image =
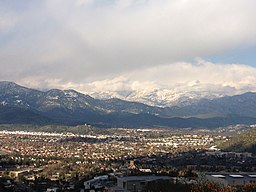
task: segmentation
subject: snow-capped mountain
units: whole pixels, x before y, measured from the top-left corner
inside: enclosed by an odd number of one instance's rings
[[[195,127],[216,127],[237,124],[237,123],[252,124],[256,124],[256,93],[247,93],[240,95],[208,99],[204,98],[195,100],[194,97],[198,97],[197,93],[189,98],[191,102],[186,98],[185,103],[174,106],[166,107],[151,106],[143,103],[127,101],[115,98],[100,100],[73,90],[65,90],[53,89],[46,91],[40,91],[20,86],[11,82],[0,82],[0,123],[50,124],[54,123],[67,125],[90,124],[102,127]],[[127,98],[130,97],[134,99],[133,93],[125,92],[119,92],[119,94]],[[152,100],[162,105],[164,104],[158,101],[153,93]],[[204,96],[203,91],[200,95]],[[145,91],[144,95],[148,95]],[[165,94],[163,98],[167,98]]]
[[[143,103],[148,105],[161,107],[184,106],[190,105],[196,103],[202,99],[214,99],[226,96],[234,95],[237,93],[233,89],[225,87],[226,88],[220,87],[214,87],[209,90],[204,87],[196,86],[191,87],[186,87],[188,88],[180,87],[170,89],[162,88],[150,90],[151,91],[145,90],[137,90],[115,91],[111,91],[89,92],[86,93],[97,99],[103,99],[118,98],[124,100]]]
[[[95,98],[100,99],[104,99],[117,98],[128,101],[137,102],[143,103],[148,105],[161,107],[184,106],[190,105],[196,103],[202,99],[213,99],[228,96],[236,95],[241,94],[253,89],[249,88],[237,89],[236,87],[223,84],[212,84],[201,82],[197,80],[174,84],[167,85],[165,84],[160,84],[152,82],[147,82],[131,81],[128,79],[116,79],[94,82],[89,85],[89,89],[82,89],[81,91],[86,94],[90,95]]]

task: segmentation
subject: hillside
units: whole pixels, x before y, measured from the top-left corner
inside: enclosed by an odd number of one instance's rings
[[[256,129],[255,127],[250,130],[246,132],[236,136],[232,137],[231,138],[230,140],[224,143],[220,144],[221,149],[225,150],[226,151],[243,152],[250,152],[256,154]]]
[[[105,100],[96,99],[88,95],[83,94],[73,90],[63,90],[53,89],[46,91],[41,91],[20,86],[12,82],[0,82],[0,124],[38,124],[43,125],[50,124],[75,125],[90,124],[97,127],[164,127],[185,128],[189,127],[194,128],[214,128],[231,125],[242,124],[256,124],[256,93],[246,93],[241,95],[225,97],[210,100],[208,99],[202,99],[185,106],[163,107],[152,106],[137,102],[132,102],[114,98]]]

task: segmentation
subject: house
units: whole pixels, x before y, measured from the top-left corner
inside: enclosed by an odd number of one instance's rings
[[[60,189],[55,187],[51,188],[47,188],[46,192],[56,192],[60,191]]]
[[[30,170],[18,170],[14,171],[10,171],[9,175],[13,178],[19,178],[17,177],[28,175]]]
[[[150,183],[154,181],[164,180],[165,181],[171,181],[173,180],[172,177],[166,176],[159,176],[151,175],[149,176],[136,176],[118,177],[117,180],[117,187],[121,188],[125,190],[132,191],[141,191],[145,190],[145,189],[148,185]]]
[[[84,183],[85,189],[92,189],[92,188],[96,189],[100,189],[104,187],[101,183],[103,181],[109,180],[108,179],[108,175],[101,175],[103,176],[94,177],[93,179],[85,181]]]
[[[231,185],[242,185],[248,183],[256,183],[256,173],[252,172],[248,173],[246,172],[230,173],[224,172],[220,172],[222,173],[205,173],[205,176],[208,181],[223,184],[224,186]]]

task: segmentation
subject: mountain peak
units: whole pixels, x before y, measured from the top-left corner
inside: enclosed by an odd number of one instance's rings
[[[32,122],[20,112],[25,110],[27,114],[33,116],[33,118],[42,118],[44,122],[54,122],[62,124],[70,124],[74,125],[88,123],[99,126],[124,127],[157,127],[161,126],[170,127],[214,127],[238,124],[238,123],[251,124],[256,123],[256,93],[249,92],[241,95],[207,99],[198,98],[194,95],[188,97],[183,95],[178,102],[185,103],[178,106],[160,107],[152,106],[137,102],[139,100],[131,101],[123,100],[119,98],[113,98],[105,100],[96,99],[73,90],[64,90],[54,89],[44,92],[20,86],[15,83],[5,81],[0,83],[0,113],[3,112],[0,116],[0,124],[2,117],[4,123],[8,122],[13,123],[18,116],[22,119],[27,118],[27,123]],[[12,117],[12,120],[5,119],[5,117]]]
[[[64,95],[64,91],[57,89],[51,89],[45,92],[47,95]]]
[[[0,81],[0,87],[6,86],[7,88],[7,86],[10,87],[18,87],[19,85],[13,82],[7,81]]]

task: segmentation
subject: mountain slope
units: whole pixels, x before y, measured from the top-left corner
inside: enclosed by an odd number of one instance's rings
[[[224,150],[228,151],[243,152],[250,152],[256,154],[256,129],[255,127],[250,130],[244,133],[233,137],[228,141],[225,141],[227,142],[221,144],[220,147]]]
[[[5,81],[1,82],[0,83],[0,104],[4,106],[6,105],[13,106],[28,108],[32,108],[36,107],[36,102],[43,94],[44,93],[37,90],[31,89],[24,87],[18,85],[12,82],[8,82]]]
[[[0,106],[0,124],[35,124],[39,125],[44,124],[54,124],[55,122],[54,120],[44,116],[40,114],[24,108],[12,107],[4,106]]]
[[[228,96],[211,100],[207,99],[203,99],[201,100],[197,103],[182,107],[176,107],[166,108],[166,112],[167,114],[171,114],[175,116],[196,116],[204,114],[215,114],[218,116],[232,115],[245,116],[252,117],[256,117],[256,110],[255,112],[256,104],[256,93],[249,92],[241,95],[232,96]]]
[[[169,107],[160,107],[150,106],[142,103],[125,101],[120,99],[109,99],[105,100],[95,99],[90,96],[71,90],[63,90],[53,89],[45,92],[23,87],[11,82],[0,82],[0,123],[19,123],[48,124],[53,123],[69,125],[90,124],[101,127],[184,127],[203,128],[208,127],[212,128],[222,126],[238,124],[256,124],[256,111],[253,110],[256,108],[256,93],[247,93],[242,95],[226,97],[214,99],[202,99],[189,105]]]
[[[234,95],[234,90],[227,87],[208,85],[203,85],[199,83],[195,82],[188,85],[177,85],[177,87],[169,88],[162,88],[142,89],[138,90],[108,91],[100,91],[92,92],[88,91],[87,93],[95,98],[102,99],[119,98],[117,99],[126,100],[132,102],[139,102],[144,103],[148,105],[162,107],[167,107],[178,106],[180,107],[190,105],[193,103],[197,103],[200,100],[204,98],[211,99],[219,98],[228,95],[228,93]]]

